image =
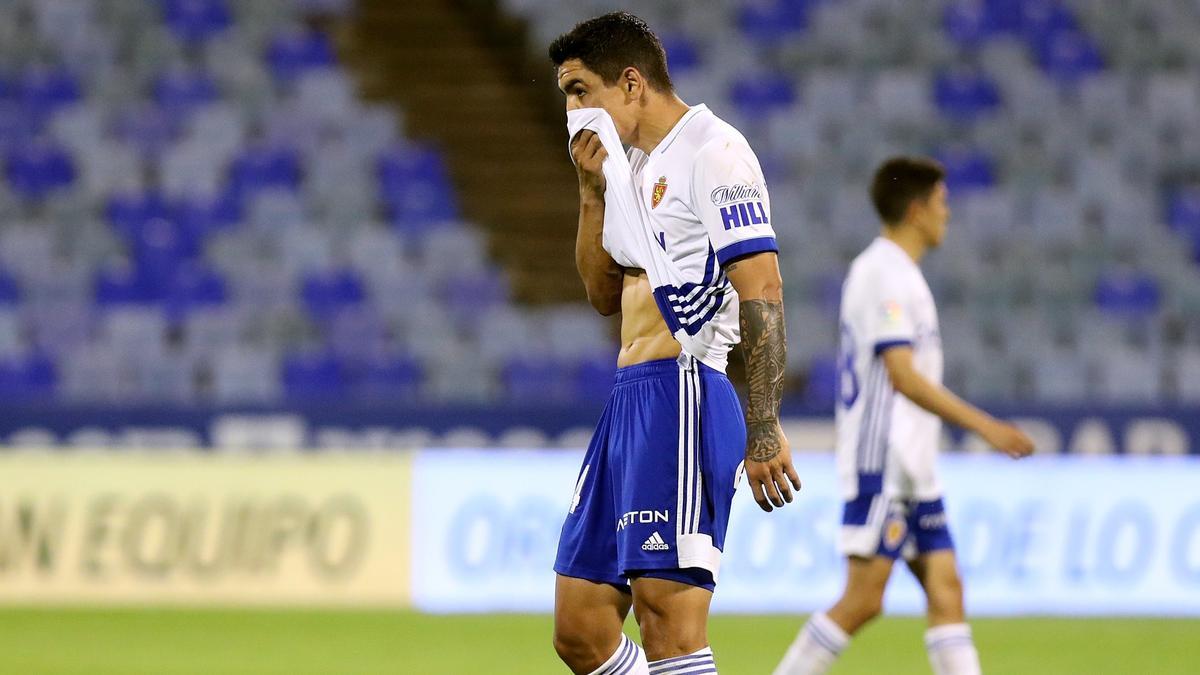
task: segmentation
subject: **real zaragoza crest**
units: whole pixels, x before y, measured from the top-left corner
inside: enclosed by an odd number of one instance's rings
[[[667,180],[665,176],[660,176],[656,183],[654,184],[651,201],[652,209],[657,207],[662,200],[667,188]]]

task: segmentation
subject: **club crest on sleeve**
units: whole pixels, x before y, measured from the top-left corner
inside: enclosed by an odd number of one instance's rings
[[[667,180],[665,176],[660,176],[653,187],[651,202],[652,209],[657,207],[661,202],[667,189]]]

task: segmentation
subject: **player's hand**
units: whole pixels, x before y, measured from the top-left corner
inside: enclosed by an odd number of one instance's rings
[[[581,191],[596,196],[603,195],[607,186],[602,169],[603,163],[608,155],[597,134],[589,130],[582,130],[571,142],[571,154],[575,164]]]
[[[986,428],[982,435],[984,440],[1000,451],[1015,459],[1019,459],[1031,455],[1034,449],[1033,441],[1022,431],[1017,427],[1011,424],[997,420]]]
[[[745,471],[754,499],[764,511],[770,512],[776,507],[781,507],[793,501],[792,487],[798,492],[801,488],[801,482],[792,463],[789,444],[777,420],[748,423]]]

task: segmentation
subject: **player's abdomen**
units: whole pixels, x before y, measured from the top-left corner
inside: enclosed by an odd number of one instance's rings
[[[671,334],[661,315],[654,299],[649,281],[644,271],[630,270],[624,275],[621,305],[621,348],[618,358],[618,367],[624,367],[661,359],[675,358],[680,354],[681,347]]]

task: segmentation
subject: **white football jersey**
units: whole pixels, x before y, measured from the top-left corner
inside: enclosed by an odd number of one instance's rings
[[[700,352],[691,355],[714,369],[724,372],[730,348],[740,340],[738,298],[722,267],[737,258],[764,251],[777,251],[767,190],[760,163],[744,137],[736,129],[713,114],[705,105],[693,106],[649,155],[633,147],[627,153],[639,194],[647,208],[660,246],[687,281],[680,286],[656,289],[656,299],[672,334],[682,329],[696,338]]]
[[[895,393],[881,356],[887,348],[899,345],[912,345],[915,370],[933,383],[942,383],[943,357],[935,300],[919,267],[899,245],[880,236],[853,261],[842,289],[840,317],[839,378],[836,415],[838,475],[847,501],[863,494],[884,491],[890,495],[927,501],[942,496],[934,464],[941,436],[941,419]]]

